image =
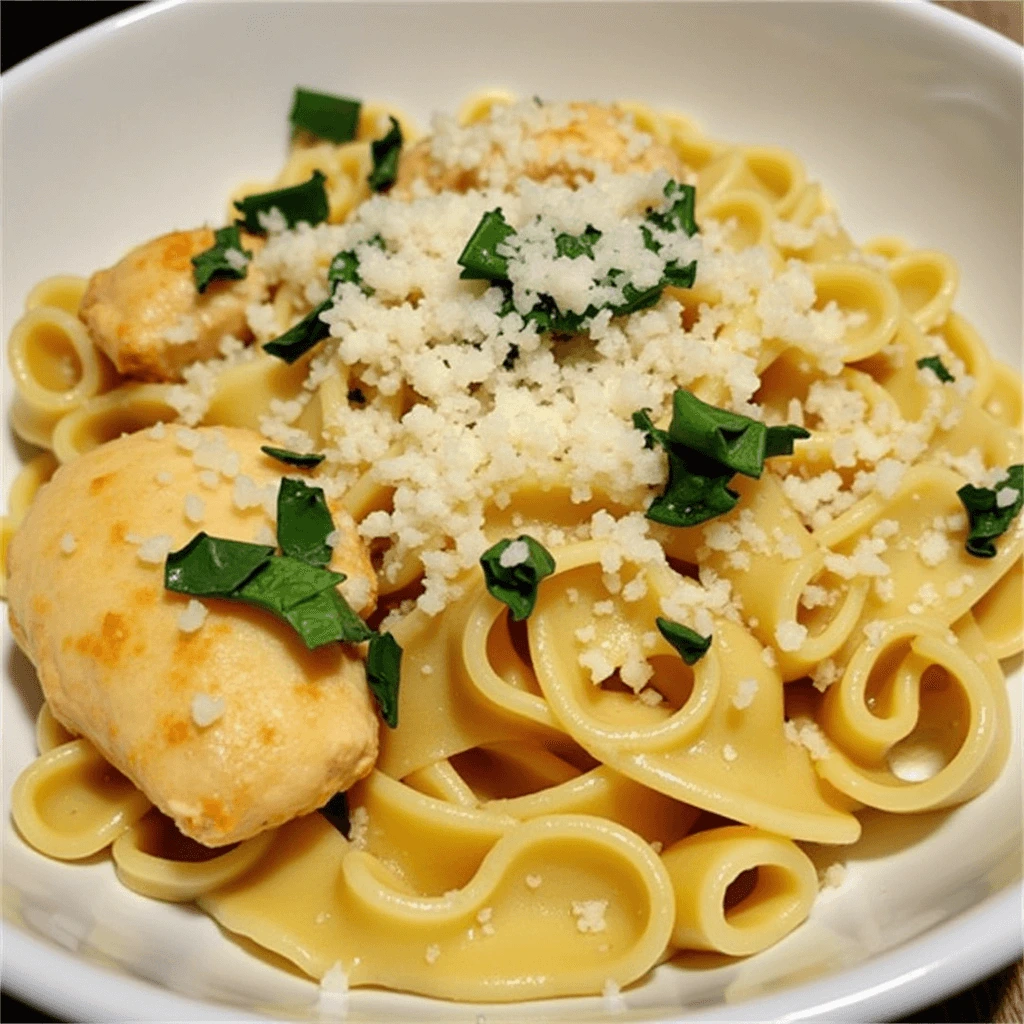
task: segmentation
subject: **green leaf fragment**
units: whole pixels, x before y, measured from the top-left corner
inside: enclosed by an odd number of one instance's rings
[[[366,669],[368,685],[376,700],[382,717],[389,727],[396,728],[398,724],[398,697],[402,649],[390,633],[373,634],[370,639],[366,663]]]
[[[281,480],[277,505],[277,539],[284,555],[291,556],[314,566],[325,566],[331,561],[332,549],[326,540],[334,530],[333,520],[322,488],[308,485],[300,479],[286,477]]]
[[[941,382],[946,383],[952,382],[956,379],[949,371],[942,362],[940,356],[935,355],[920,358],[915,362],[918,368],[930,370]]]
[[[198,597],[225,596],[240,587],[272,558],[275,551],[275,547],[212,537],[201,531],[180,550],[168,554],[165,564],[165,587],[169,590]]]
[[[968,514],[969,530],[965,545],[966,549],[971,555],[981,558],[993,558],[997,552],[994,540],[1004,533],[1024,506],[1024,463],[1008,467],[1006,477],[992,488],[979,488],[968,484],[959,489],[957,493]]]
[[[253,255],[252,251],[243,249],[238,225],[231,225],[214,231],[214,243],[212,247],[192,257],[194,283],[198,292],[204,293],[211,281],[218,279],[229,279],[240,280],[246,278],[248,263]],[[236,254],[231,258],[227,257],[229,253]]]
[[[394,117],[390,117],[390,129],[384,137],[372,143],[371,148],[373,167],[367,179],[372,190],[376,192],[386,191],[392,186],[397,178],[399,157],[403,143],[403,137],[399,123]]]
[[[267,215],[275,208],[280,212],[289,228],[301,222],[316,225],[327,220],[329,210],[324,173],[315,169],[309,181],[293,186],[248,196],[235,202],[234,206],[242,215],[241,222],[247,231],[254,234],[266,234],[267,230],[261,222],[260,214]]]
[[[674,527],[692,527],[729,511],[736,505],[739,495],[728,486],[736,472],[757,479],[762,474],[765,458],[792,454],[794,441],[811,436],[804,428],[793,425],[769,427],[748,417],[710,406],[683,389],[677,389],[673,397],[673,415],[668,431],[656,429],[647,409],[635,412],[632,418],[634,427],[646,434],[646,447],[661,446],[668,454],[669,474],[664,492],[653,500],[645,515],[652,520]]]
[[[336,143],[351,141],[356,137],[361,109],[361,101],[296,87],[289,118],[293,128],[304,130],[317,137]]]
[[[686,626],[661,617],[656,617],[656,625],[662,635],[680,655],[687,665],[692,665],[696,663],[706,654],[712,643],[712,636],[705,637]]]
[[[500,207],[484,214],[480,222],[468,241],[457,261],[458,265],[464,268],[459,278],[470,280],[486,280],[494,282],[501,282],[507,280],[508,266],[507,258],[497,253],[497,248],[517,233],[505,220]]]
[[[487,588],[491,595],[508,606],[515,621],[522,621],[531,614],[536,602],[539,581],[555,571],[555,561],[547,550],[537,541],[527,535],[521,535],[514,540],[503,539],[486,551],[480,558]],[[502,564],[502,556],[514,544],[525,545],[525,553],[522,548],[516,550],[524,556],[513,564]]]
[[[279,358],[290,364],[297,360],[330,334],[330,326],[321,319],[321,314],[332,308],[333,300],[329,298],[310,311],[305,317],[278,337],[263,346],[264,351]]]
[[[325,459],[326,455],[315,453],[298,453],[288,450],[267,445],[263,445],[260,450],[270,457],[284,464],[302,468],[313,468],[320,464]]]

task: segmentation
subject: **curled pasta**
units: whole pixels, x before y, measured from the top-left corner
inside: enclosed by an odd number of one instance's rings
[[[91,856],[108,846],[148,810],[151,803],[132,783],[109,765],[86,739],[78,739],[57,746],[44,753],[19,775],[11,792],[11,812],[19,831],[32,846],[49,856],[62,860],[78,860]]]
[[[76,275],[59,275],[45,278],[33,287],[26,298],[25,305],[26,312],[41,307],[55,307],[77,317],[79,306],[88,284],[87,279]]]
[[[680,949],[712,950],[734,956],[751,955],[775,943],[806,919],[818,890],[817,874],[811,859],[790,840],[746,826],[728,826],[707,830],[685,838],[663,852],[663,861],[673,882],[676,912],[671,944]],[[756,873],[751,889],[739,901],[730,905],[730,888],[746,873]]]
[[[120,834],[113,842],[111,853],[119,879],[125,886],[142,895],[170,902],[189,902],[242,876],[265,854],[273,840],[275,834],[270,830],[243,842],[225,852],[221,849],[209,849],[181,835],[170,820],[153,810]]]
[[[95,397],[61,419],[54,430],[52,441],[53,452],[60,463],[67,463],[82,454],[126,433],[132,433],[160,422],[169,422],[177,419],[177,409],[170,400],[171,385],[134,383],[123,385],[105,394]]]

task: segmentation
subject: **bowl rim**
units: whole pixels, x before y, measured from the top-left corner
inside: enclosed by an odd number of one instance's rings
[[[773,995],[686,1013],[686,1020],[889,1020],[946,997],[1003,968],[1024,954],[1024,882],[1013,882],[939,926],[852,967],[783,990]],[[275,1020],[261,1014],[240,1014],[237,1008],[181,994],[126,972],[74,954],[55,943],[31,934],[5,918],[0,925],[4,989],[15,997],[68,1020],[125,1020],[125,1007],[132,1007],[131,1019],[165,1020]],[[130,25],[203,0],[153,0],[138,7],[122,11],[49,46],[8,69],[0,78],[0,104],[5,107],[39,76]],[[852,0],[954,37],[1003,64],[1012,73],[1024,77],[1024,47],[992,29],[927,0]],[[405,0],[414,3],[456,4],[463,0]],[[386,0],[333,0],[337,2],[390,2]],[[829,0],[789,0],[793,2],[825,2]],[[966,944],[961,940],[968,933],[973,940]],[[672,0],[678,4],[702,0]]]

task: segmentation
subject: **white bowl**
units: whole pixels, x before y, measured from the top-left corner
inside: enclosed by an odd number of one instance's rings
[[[715,136],[788,145],[826,186],[855,238],[895,232],[924,247],[946,250],[961,263],[963,283],[958,305],[1002,359],[1018,363],[1022,330],[1021,49],[985,29],[921,2],[896,3],[450,4],[163,3],[126,12],[34,57],[3,78],[3,335],[7,334],[32,283],[57,271],[88,274],[139,241],[174,228],[221,220],[227,193],[241,180],[271,176],[284,156],[288,104],[295,84],[396,102],[421,120],[483,86],[505,86],[526,95],[640,99],[692,113]],[[865,838],[839,855],[850,865],[846,886],[820,898],[809,921],[778,946],[750,960],[682,971],[668,965],[626,994],[634,1020],[892,1019],[1002,967],[1021,953],[1021,817],[1019,741],[1012,762],[988,793],[952,813],[898,817],[865,815]],[[4,983],[13,994],[70,1019],[210,1020],[308,1015],[317,987],[244,952],[196,910],[144,900],[119,886],[108,861],[72,866],[49,861],[24,846],[4,811]],[[351,1014],[361,1020],[591,1019],[606,1012],[600,999],[565,1000],[524,1007],[468,1007],[365,989],[351,994]],[[4,803],[17,772],[34,757],[32,722],[41,699],[31,669],[5,637]],[[16,446],[4,420],[5,476],[17,470]],[[1020,659],[1010,688],[1019,724]]]

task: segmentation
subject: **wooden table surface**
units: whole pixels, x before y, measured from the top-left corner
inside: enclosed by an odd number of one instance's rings
[[[956,996],[927,1008],[905,1019],[910,1024],[1024,1024],[1024,959]],[[1024,43],[1024,1],[1014,0],[938,0],[939,5],[983,23],[1020,43]],[[0,1006],[0,1020],[7,1022],[47,1022],[53,1019],[30,1008],[5,995]]]

